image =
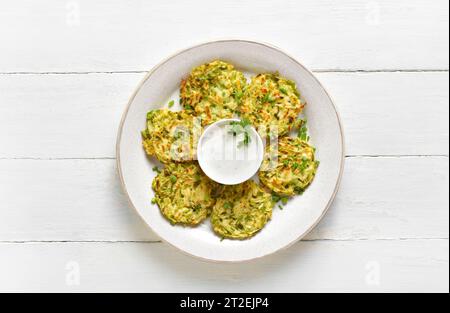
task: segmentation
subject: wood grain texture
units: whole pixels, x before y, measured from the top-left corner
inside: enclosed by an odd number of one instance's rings
[[[0,36],[2,43],[0,54],[0,72],[16,72],[125,71],[148,70],[165,57],[180,49],[197,43],[224,37],[238,37],[268,42],[286,49],[312,69],[365,69],[448,69],[448,21],[448,0],[380,0],[374,1],[342,0],[338,2],[330,0],[280,0],[274,5],[271,0],[225,1],[218,5],[215,1],[199,0],[190,1],[178,0],[131,1],[119,0],[71,0],[67,1],[49,0],[8,0],[2,7],[0,14]]]
[[[128,243],[124,244],[92,243],[78,243],[0,244],[0,291],[43,291],[74,292],[78,291],[127,292],[329,292],[412,292],[420,291],[437,292],[449,292],[449,240],[410,240],[404,241],[307,242],[302,242],[278,254],[249,263],[237,264],[221,264],[205,263],[178,253],[168,245],[156,243]],[[72,272],[79,270],[79,285],[73,285],[75,281]]]
[[[114,160],[0,160],[0,202],[3,208],[0,212],[0,241],[93,241],[153,241],[159,239],[143,223],[133,209],[129,207],[120,187],[116,173]],[[448,157],[423,157],[395,158],[348,158],[341,189],[335,202],[322,222],[306,239],[313,240],[322,239],[331,240],[429,238],[448,238],[449,221],[448,198],[449,177],[448,172],[449,168]]]
[[[2,145],[0,157],[14,158],[33,157],[53,158],[62,157],[87,158],[92,157],[115,157],[115,143],[120,119],[129,98],[142,78],[145,74],[85,74],[83,75],[0,75],[0,103],[0,141]]]
[[[317,75],[332,96],[341,114],[346,138],[346,146],[347,154],[354,155],[449,155],[449,88],[449,77],[448,73],[377,73],[365,74],[326,73]]]
[[[111,158],[115,156],[115,142],[120,118],[130,96],[144,74],[86,74],[82,75],[0,75],[0,143],[0,158]],[[448,89],[449,77],[447,73],[318,73],[318,77],[324,84],[334,99],[341,114],[346,136],[346,151],[348,155],[448,155],[449,94]]]

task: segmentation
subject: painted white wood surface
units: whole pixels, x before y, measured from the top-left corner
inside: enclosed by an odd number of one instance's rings
[[[116,172],[114,160],[0,160],[0,202],[4,208],[0,212],[0,239],[6,241],[94,241],[126,241],[159,240],[156,236],[144,226],[137,214],[129,207],[120,187]],[[449,166],[447,157],[410,157],[404,158],[390,157],[388,158],[347,158],[345,172],[341,189],[334,204],[321,224],[309,235],[306,239],[343,240],[376,239],[433,238],[448,238],[449,219],[448,200],[448,174]]]
[[[128,99],[145,74],[92,74],[34,75],[0,75],[0,143],[0,158],[91,158],[106,157],[110,158],[115,156],[115,141],[120,118]],[[416,73],[322,73],[316,74],[332,95],[341,114],[346,135],[346,151],[348,155],[448,155],[449,94],[448,90],[449,78],[448,72]]]
[[[249,263],[239,264],[223,264],[205,263],[181,254],[168,245],[157,243],[48,243],[0,244],[0,291],[56,291],[73,292],[78,291],[175,292],[265,292],[269,291],[280,292],[412,292],[423,291],[448,292],[449,278],[449,268],[448,264],[449,246],[448,240],[407,240],[405,241],[353,241],[347,242],[323,241],[301,242],[278,254]],[[79,282],[74,276],[79,271]]]
[[[205,0],[154,0],[150,1],[94,0],[5,0],[0,11],[0,36],[2,40],[0,54],[0,72],[97,71],[124,71],[147,70],[166,56],[180,49],[197,43],[224,37],[238,37],[266,41],[285,48],[312,69],[448,69],[448,0],[339,0],[282,0],[274,2],[270,0],[255,0],[247,1],[233,0],[220,2]]]
[[[449,291],[449,148],[448,0],[341,0],[279,0],[224,1],[220,3],[203,0],[184,1],[66,0],[3,0],[0,14],[0,291],[306,291],[404,291]],[[209,264],[185,256],[157,239],[129,206],[121,190],[115,168],[114,147],[119,120],[128,98],[147,70],[174,52],[197,43],[226,37],[238,37],[269,42],[285,50],[315,71],[334,99],[341,114],[346,134],[347,158],[342,187],[329,213],[306,240],[276,255],[249,264]],[[80,269],[80,285],[67,284],[66,278],[75,265]]]

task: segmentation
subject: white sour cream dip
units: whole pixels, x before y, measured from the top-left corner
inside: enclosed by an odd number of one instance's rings
[[[209,126],[200,137],[198,145],[197,154],[199,165],[207,176],[216,182],[227,185],[233,185],[241,183],[253,177],[257,172],[260,167],[263,160],[264,148],[262,139],[253,127],[246,128],[249,140],[244,145],[245,134],[242,133],[235,136],[231,131],[231,122],[239,122],[239,119],[223,119]]]

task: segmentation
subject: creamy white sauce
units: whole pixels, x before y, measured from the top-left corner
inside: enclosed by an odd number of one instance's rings
[[[263,146],[261,138],[252,127],[248,132],[251,141],[246,145],[240,144],[244,139],[244,133],[236,136],[230,133],[230,124],[231,120],[223,120],[213,124],[206,129],[199,142],[198,151],[198,159],[201,167],[205,174],[215,181],[224,184],[230,185],[242,183],[255,175],[261,165],[263,158]]]

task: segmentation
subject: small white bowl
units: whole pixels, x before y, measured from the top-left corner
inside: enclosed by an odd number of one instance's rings
[[[264,155],[264,147],[263,142],[259,134],[253,127],[249,127],[250,143],[246,146],[239,146],[239,142],[243,138],[238,138],[229,133],[228,125],[232,122],[239,122],[241,119],[223,119],[208,126],[200,138],[198,143],[197,154],[199,164],[205,174],[213,180],[221,184],[228,185],[235,185],[246,181],[252,178],[258,171],[262,163]]]
[[[265,44],[243,40],[221,40],[198,45],[182,51],[164,61],[149,72],[130,99],[121,123],[117,143],[117,160],[119,172],[125,193],[141,217],[160,238],[186,253],[204,260],[227,262],[238,262],[260,258],[274,253],[291,245],[302,238],[314,228],[325,214],[335,197],[343,171],[344,159],[344,144],[343,131],[333,102],[324,88],[311,72],[297,61],[279,49]],[[283,210],[273,210],[272,220],[255,236],[247,240],[223,240],[214,234],[208,221],[196,228],[172,226],[162,215],[157,207],[150,202],[154,195],[150,187],[156,174],[151,169],[159,163],[148,159],[142,147],[141,131],[146,126],[146,113],[150,110],[163,108],[168,101],[179,98],[180,82],[189,75],[192,68],[199,65],[217,59],[228,61],[244,72],[254,76],[258,73],[278,71],[281,75],[295,81],[304,101],[308,103],[304,111],[313,145],[317,148],[316,156],[321,163],[313,183],[302,196],[292,198]]]

